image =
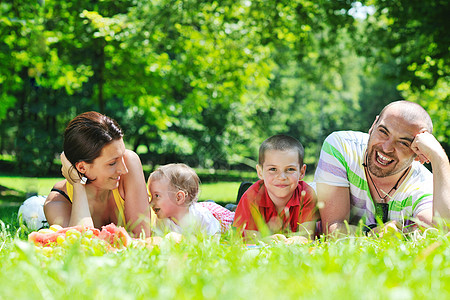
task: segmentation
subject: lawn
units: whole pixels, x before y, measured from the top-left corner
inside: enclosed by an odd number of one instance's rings
[[[40,195],[47,195],[55,183],[62,178],[36,178],[0,175],[0,209],[11,206],[18,207],[26,198],[27,193],[36,193]],[[223,204],[229,202],[235,202],[240,182],[219,182],[215,183],[202,183],[199,198],[200,201],[211,200]]]
[[[419,238],[400,238],[394,237],[379,239],[363,237],[345,238],[331,242],[318,242],[302,245],[262,244],[258,247],[249,247],[242,243],[241,239],[230,234],[222,237],[220,241],[206,238],[186,238],[178,244],[166,239],[161,245],[150,248],[136,245],[117,252],[89,252],[79,244],[50,253],[25,241],[24,237],[4,228],[0,232],[0,280],[2,284],[0,299],[331,299],[450,299],[450,243],[448,235],[431,231]]]
[[[392,235],[381,239],[369,237],[348,237],[331,241],[320,240],[302,245],[293,245],[262,243],[255,246],[244,244],[241,238],[231,232],[216,239],[197,237],[184,238],[179,244],[165,238],[159,246],[147,247],[138,244],[116,252],[99,249],[94,251],[80,242],[64,248],[58,246],[49,251],[26,242],[28,232],[18,226],[16,215],[17,207],[2,205],[0,209],[0,284],[0,299],[209,299],[436,299],[450,299],[450,236],[444,232],[430,229],[424,233],[413,236]],[[221,192],[209,192],[207,187],[217,191],[221,185],[204,184],[203,195],[229,194],[229,200],[235,200],[238,183],[227,183]],[[0,177],[0,185],[16,189],[23,194],[26,190],[19,177],[12,180]],[[39,179],[35,186],[53,185],[54,180]]]

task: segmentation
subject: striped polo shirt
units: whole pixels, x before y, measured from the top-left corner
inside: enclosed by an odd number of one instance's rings
[[[345,187],[349,187],[350,191],[350,205],[351,209],[349,223],[355,226],[360,220],[367,225],[376,224],[375,215],[375,207],[369,189],[363,165],[364,156],[367,146],[369,134],[360,132],[348,131],[341,131],[330,134],[326,139],[323,144],[318,165],[315,174],[314,182],[319,183],[324,183],[332,186]],[[395,192],[388,203],[389,207],[388,220],[396,220],[405,225],[409,225],[412,218],[416,217],[419,212],[426,209],[432,209],[433,189],[433,182],[432,173],[417,161],[413,161],[411,170],[408,173],[405,179]]]

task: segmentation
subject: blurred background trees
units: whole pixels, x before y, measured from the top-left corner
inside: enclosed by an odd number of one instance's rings
[[[57,169],[55,159],[62,150],[62,136],[65,126],[76,115],[87,110],[96,110],[116,119],[124,128],[126,145],[139,153],[144,164],[153,165],[183,161],[194,167],[225,169],[248,169],[254,167],[259,144],[272,134],[287,133],[299,138],[307,150],[306,162],[314,166],[323,140],[333,130],[368,130],[375,116],[386,103],[402,98],[420,103],[429,111],[435,124],[435,134],[449,153],[449,42],[448,25],[449,6],[446,1],[340,1],[332,0],[225,1],[164,0],[96,1],[76,0],[65,3],[50,1],[14,1],[0,3],[0,154],[15,156],[14,166],[19,173],[30,175],[44,175]]]

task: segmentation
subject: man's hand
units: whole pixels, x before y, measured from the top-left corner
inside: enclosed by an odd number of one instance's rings
[[[425,131],[416,135],[415,139],[411,145],[411,149],[417,154],[416,160],[418,160],[422,163],[428,163],[432,162],[434,157],[444,155],[445,153],[439,141],[430,133]]]
[[[418,155],[415,160],[420,160],[421,163],[430,162],[432,166],[433,174],[433,215],[434,222],[439,221],[439,219],[435,219],[435,217],[445,218],[447,223],[450,219],[450,167],[449,160],[445,151],[435,137],[431,134],[427,132],[422,132],[417,134],[410,148]],[[430,221],[425,223],[431,223],[431,219]]]
[[[393,220],[388,222],[373,229],[372,230],[369,234],[370,235],[377,235],[381,238],[389,236],[391,236],[399,234],[402,232],[402,224],[395,220]]]

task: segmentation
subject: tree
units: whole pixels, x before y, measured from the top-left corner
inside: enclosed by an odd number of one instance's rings
[[[433,0],[429,1],[408,0],[389,1],[381,0],[367,1],[376,7],[375,14],[368,19],[369,25],[366,31],[368,38],[369,52],[365,54],[373,59],[373,64],[383,64],[393,66],[386,71],[385,76],[399,82],[397,88],[405,99],[419,103],[430,113],[435,125],[435,134],[449,153],[450,149],[449,137],[450,135],[449,104],[450,91],[448,83],[450,74],[448,45],[450,44],[450,37],[447,32],[450,23],[448,18],[450,7],[446,1]]]

